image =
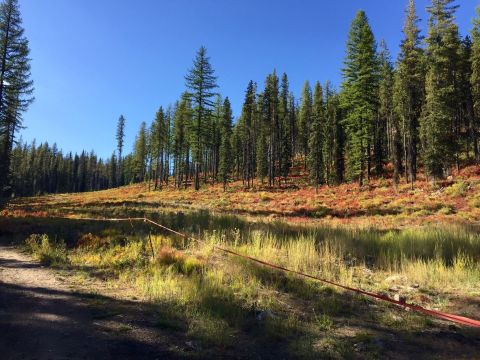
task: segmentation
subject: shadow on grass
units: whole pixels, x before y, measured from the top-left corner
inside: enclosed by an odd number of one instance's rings
[[[333,319],[333,328],[337,329],[340,336],[337,340],[341,341],[342,327],[355,328],[360,335],[349,339],[358,342],[365,341],[367,345],[371,345],[369,351],[378,355],[397,354],[416,354],[420,357],[427,355],[442,358],[452,358],[456,356],[455,350],[457,346],[462,346],[462,351],[472,355],[480,352],[480,329],[461,327],[413,312],[404,310],[394,305],[384,303],[355,294],[337,290],[331,287],[315,281],[301,278],[295,275],[286,275],[279,271],[243,260],[238,260],[244,270],[256,278],[264,285],[303,300],[307,300],[307,304],[301,301],[301,306],[309,306],[304,315],[306,320],[309,316],[311,321],[320,314],[325,314]],[[472,307],[479,306],[480,302],[476,299],[463,297],[456,300],[461,304]],[[475,312],[480,315],[480,308]]]

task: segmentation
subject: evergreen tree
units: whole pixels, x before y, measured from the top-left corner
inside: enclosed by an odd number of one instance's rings
[[[389,132],[391,127],[393,110],[393,66],[391,63],[391,55],[385,42],[382,38],[380,45],[379,61],[380,75],[378,100],[379,102],[378,113],[376,117],[374,132],[374,162],[376,175],[379,176],[383,174],[383,168],[387,160],[389,153],[389,147],[390,139]]]
[[[267,134],[268,130],[269,122],[268,112],[266,108],[266,102],[264,99],[265,97],[269,98],[264,93],[260,93],[257,98],[257,111],[259,114],[259,118],[255,128],[256,136],[256,168],[257,176],[261,183],[264,184],[264,179],[268,174],[268,162],[267,164],[268,152]]]
[[[108,187],[111,188],[115,187],[118,178],[117,175],[117,170],[116,168],[117,164],[115,153],[112,153],[109,164],[108,165],[109,174],[108,181]]]
[[[367,181],[370,175],[371,151],[374,140],[374,128],[378,105],[378,64],[375,40],[367,18],[365,12],[359,11],[352,23],[347,44],[347,54],[344,62],[342,91],[342,106],[347,113],[344,122],[347,138],[347,175],[350,180],[358,179],[360,185],[363,185],[366,173]]]
[[[327,180],[329,183],[338,184],[342,183],[344,179],[345,163],[345,132],[342,124],[344,115],[340,106],[340,96],[330,89],[329,83],[326,84],[326,119],[327,127],[325,131],[326,134],[324,140],[324,154],[328,154],[327,168]]]
[[[255,86],[253,81],[249,81],[246,91],[244,102],[242,108],[242,113],[239,122],[239,136],[238,140],[242,142],[243,152],[237,154],[243,158],[243,164],[241,164],[243,168],[243,180],[249,188],[252,182],[253,183],[255,164],[255,143],[254,130],[256,111],[256,106],[255,99],[256,101]]]
[[[288,110],[289,114],[288,118],[289,124],[289,130],[291,138],[290,141],[290,145],[292,161],[292,167],[293,165],[293,159],[296,154],[297,150],[297,135],[298,131],[297,124],[297,108],[295,100],[293,93],[290,92],[288,98]]]
[[[376,148],[378,149],[375,153],[376,172],[380,175],[383,171],[383,166],[387,159],[392,161],[394,169],[394,173],[393,178],[395,187],[398,183],[401,170],[401,149],[400,131],[398,121],[398,117],[395,111],[394,101],[395,81],[395,71],[391,60],[390,53],[384,41],[382,40],[379,58],[380,62],[379,104],[377,125],[376,128]]]
[[[175,111],[173,127],[173,144],[174,166],[174,170],[175,186],[180,187],[184,184],[186,188],[189,177],[190,157],[190,149],[189,142],[192,119],[192,112],[190,100],[188,94],[184,94],[181,100],[177,103]]]
[[[213,115],[211,119],[210,142],[210,154],[209,158],[210,166],[210,171],[212,175],[213,182],[214,184],[217,180],[219,170],[220,154],[220,150],[222,139],[221,140],[222,132],[221,126],[222,127],[224,107],[224,101],[219,93],[216,98]]]
[[[292,164],[293,153],[292,142],[292,123],[294,126],[294,119],[291,118],[291,112],[289,106],[289,84],[287,75],[283,73],[281,82],[280,103],[279,108],[280,116],[280,127],[279,142],[280,146],[279,163],[279,167],[280,173],[286,181]]]
[[[168,127],[165,114],[162,106],[161,105],[156,114],[155,119],[152,125],[151,130],[151,146],[154,163],[155,173],[155,182],[154,189],[161,188],[163,182],[165,178],[165,172],[166,152],[168,140]]]
[[[471,32],[472,37],[471,62],[471,77],[470,79],[474,113],[472,120],[473,123],[471,127],[472,131],[472,137],[474,138],[475,154],[475,158],[477,162],[479,161],[478,140],[478,134],[480,127],[480,56],[480,6],[476,8],[477,16],[474,20],[473,24],[474,26]]]
[[[147,132],[146,123],[142,122],[140,127],[139,132],[136,138],[134,148],[134,156],[135,166],[134,170],[135,172],[134,178],[136,182],[144,181],[146,178],[147,153]]]
[[[395,92],[394,96],[396,113],[398,114],[403,135],[403,157],[405,161],[405,176],[408,181],[413,183],[416,179],[417,167],[419,128],[419,120],[421,115],[425,97],[425,70],[424,52],[421,46],[422,39],[418,25],[419,20],[416,14],[415,4],[413,0],[409,0],[403,32],[405,37],[401,44],[401,47],[397,63],[397,73],[395,85]],[[396,170],[400,172],[400,163],[397,163]]]
[[[445,175],[445,173],[454,162],[457,149],[458,142],[452,130],[457,113],[458,101],[456,83],[456,76],[458,63],[459,45],[458,29],[454,22],[454,14],[457,7],[451,6],[452,0],[432,0],[432,4],[428,9],[430,16],[427,43],[428,68],[426,78],[426,99],[421,121],[421,127],[422,149],[425,168],[427,173],[435,179]]]
[[[217,87],[216,80],[213,69],[206,54],[206,48],[202,46],[199,50],[193,63],[193,67],[185,78],[186,84],[194,106],[194,125],[191,132],[192,140],[192,151],[195,175],[195,189],[198,190],[200,186],[200,173],[202,166],[206,140],[209,135],[204,126],[208,122],[211,115],[211,110],[214,105],[212,98],[215,94],[213,90]]]
[[[220,178],[223,183],[224,190],[225,192],[227,184],[230,179],[233,164],[232,153],[231,141],[232,131],[232,112],[230,102],[227,96],[224,101],[223,108],[223,117],[221,125],[221,143],[219,155],[220,158],[219,163],[219,174]]]
[[[323,182],[323,168],[324,164],[323,159],[323,134],[325,123],[325,113],[322,88],[319,82],[316,82],[314,90],[312,113],[312,122],[309,137],[308,147],[309,151],[308,156],[308,168],[311,178],[314,182],[317,193],[318,191],[318,185]]]
[[[472,48],[473,46],[471,38],[467,35],[462,41],[460,45],[459,65],[458,67],[457,76],[459,107],[458,113],[459,121],[456,128],[457,136],[461,142],[465,151],[467,160],[469,160],[473,150],[474,159],[478,159],[478,142],[476,134],[476,127],[474,112],[473,88],[470,80],[472,76]],[[457,154],[457,159],[458,161],[459,154]]]
[[[22,126],[22,116],[32,101],[33,83],[30,79],[30,65],[28,41],[24,35],[18,0],[5,0],[0,6],[0,197],[10,195],[9,181],[11,155],[16,133]]]
[[[118,172],[117,181],[118,185],[123,185],[124,180],[123,179],[122,156],[124,144],[125,130],[125,119],[123,115],[121,115],[118,120],[117,124],[116,135],[117,144],[118,158]]]
[[[264,93],[263,116],[265,122],[265,126],[264,128],[268,146],[267,156],[269,186],[273,186],[277,175],[277,170],[279,154],[279,137],[280,133],[279,112],[279,80],[275,70],[266,78],[266,85]]]
[[[301,153],[304,157],[304,164],[306,164],[306,160],[308,153],[308,148],[309,132],[312,121],[312,116],[313,112],[312,107],[312,94],[310,86],[308,81],[305,81],[302,92],[301,103],[299,111],[298,122],[298,138],[299,148]]]

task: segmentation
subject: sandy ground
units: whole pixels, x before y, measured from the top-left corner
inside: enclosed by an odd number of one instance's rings
[[[183,351],[163,337],[161,333],[152,327],[140,306],[97,295],[91,295],[77,291],[71,283],[54,271],[43,267],[12,247],[0,246],[0,358],[4,360],[11,359],[151,359],[178,358]]]

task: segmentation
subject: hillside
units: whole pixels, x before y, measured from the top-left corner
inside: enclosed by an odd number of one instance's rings
[[[466,359],[479,354],[478,330],[441,321],[313,281],[273,270],[217,251],[215,245],[314,276],[425,307],[479,319],[480,239],[477,228],[480,217],[480,167],[469,167],[449,180],[433,185],[420,180],[415,186],[401,185],[395,192],[389,180],[376,180],[360,190],[355,183],[316,189],[304,186],[305,178],[289,179],[289,183],[278,190],[260,186],[246,190],[240,182],[232,183],[224,193],[222,185],[204,186],[201,190],[165,188],[159,191],[148,190],[148,184],[138,184],[98,192],[63,194],[15,199],[2,211],[0,240],[21,244],[34,258],[58,271],[68,284],[107,297],[100,303],[110,328],[122,328],[122,340],[141,335],[154,353],[169,353],[171,357],[188,358],[219,356],[246,358],[276,358],[283,356],[302,358],[407,358],[411,356],[447,359],[459,356],[455,349],[461,346]],[[139,217],[145,216],[178,231],[196,236],[199,242],[186,239],[141,222],[107,222],[92,219]],[[131,326],[124,318],[142,317],[142,325]],[[138,313],[135,302],[143,303],[148,309]],[[172,339],[171,345],[147,339]]]
[[[259,219],[269,221],[280,220],[292,224],[306,225],[351,226],[363,228],[398,229],[413,226],[455,223],[474,226],[480,219],[480,166],[471,166],[464,169],[454,177],[434,185],[420,177],[413,187],[408,184],[402,184],[395,190],[390,179],[372,180],[369,186],[359,188],[357,184],[344,184],[337,186],[320,186],[317,194],[313,187],[306,186],[307,179],[303,177],[291,178],[279,188],[269,188],[260,184],[250,189],[245,188],[241,182],[233,182],[225,192],[221,184],[207,185],[197,191],[190,187],[186,189],[177,189],[172,186],[165,187],[160,191],[153,191],[153,184],[143,183],[107,190],[94,192],[50,195],[40,197],[15,199],[1,214],[6,216],[50,215],[49,209],[55,209],[55,213],[63,215],[77,215],[80,205],[84,211],[92,211],[101,213],[103,209],[121,209],[127,207],[129,211],[154,212],[159,208],[177,210],[208,210],[218,213],[242,215],[252,219]]]

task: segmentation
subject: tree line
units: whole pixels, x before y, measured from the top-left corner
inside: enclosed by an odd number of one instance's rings
[[[69,174],[52,178],[72,179],[56,188],[32,188],[31,181],[27,191],[17,190],[18,194],[46,191],[78,191],[91,190],[144,181],[154,190],[170,185],[180,188],[192,186],[198,190],[202,184],[222,183],[225,189],[231,181],[241,180],[247,188],[257,183],[275,187],[288,182],[292,174],[306,174],[315,187],[355,181],[361,186],[368,183],[372,177],[393,176],[395,186],[402,180],[414,185],[419,168],[423,167],[428,178],[434,181],[448,175],[455,168],[479,161],[480,101],[480,7],[469,36],[461,37],[455,21],[456,6],[453,0],[433,0],[428,8],[428,34],[422,36],[414,1],[408,0],[399,55],[394,62],[385,41],[376,41],[365,12],[358,11],[350,27],[342,71],[343,81],[338,91],[329,83],[305,82],[299,99],[291,92],[287,74],[269,73],[261,85],[251,81],[247,84],[240,116],[234,121],[230,101],[219,94],[216,77],[205,48],[200,48],[185,78],[186,90],[173,105],[159,108],[151,125],[143,122],[136,137],[133,152],[123,156],[125,118],[121,116],[116,130],[117,148],[108,161],[98,160],[94,154],[64,155],[45,144],[39,146],[19,144],[15,150],[15,160],[12,165],[13,180],[34,179],[46,172],[34,170],[26,177],[20,174],[33,154],[44,153],[61,158],[60,164],[49,171]],[[97,165],[80,167],[81,157]],[[77,177],[85,173],[88,181],[80,181]],[[23,187],[15,182],[15,190]]]

